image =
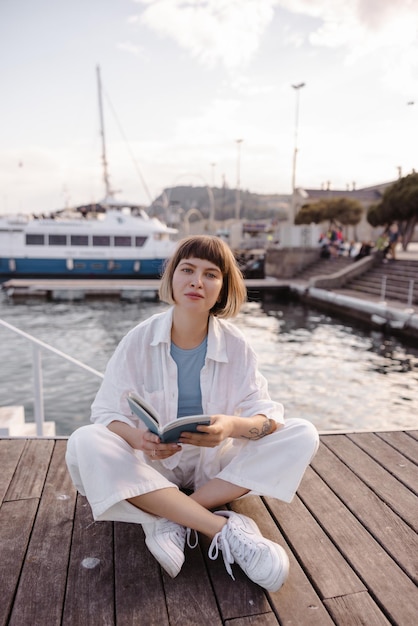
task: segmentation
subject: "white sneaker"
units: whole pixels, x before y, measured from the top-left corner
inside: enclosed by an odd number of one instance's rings
[[[184,552],[186,536],[186,528],[174,522],[172,522],[164,518],[161,518],[154,522],[143,524],[143,528],[145,535],[145,542],[149,550],[164,569],[172,578],[176,577],[179,573],[185,560]]]
[[[252,581],[269,591],[277,591],[283,584],[287,578],[289,570],[289,561],[286,553],[280,545],[263,537],[256,523],[247,516],[229,511],[217,511],[216,514],[229,518],[220,532],[215,535],[209,549],[209,558],[215,561],[221,549],[226,569],[235,581],[230,564],[236,562]]]

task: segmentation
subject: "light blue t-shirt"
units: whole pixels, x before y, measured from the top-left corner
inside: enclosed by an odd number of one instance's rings
[[[177,365],[178,373],[178,417],[193,415],[198,415],[203,413],[200,383],[200,372],[205,362],[207,347],[207,336],[200,345],[192,349],[182,349],[171,342],[171,355]]]

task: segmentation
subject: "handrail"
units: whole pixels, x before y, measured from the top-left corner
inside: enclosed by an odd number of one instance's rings
[[[44,412],[42,374],[42,366],[41,351],[46,350],[81,368],[98,377],[103,379],[104,375],[100,372],[40,340],[21,330],[4,320],[0,319],[0,325],[20,336],[33,343],[34,391],[34,413],[36,425],[36,433],[38,437],[43,436]]]

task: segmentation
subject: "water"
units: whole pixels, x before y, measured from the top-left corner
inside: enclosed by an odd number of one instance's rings
[[[399,340],[360,326],[353,326],[298,303],[289,303],[266,305],[253,302],[246,304],[235,323],[245,332],[258,355],[260,370],[268,380],[271,396],[284,404],[286,416],[301,416],[313,422],[320,430],[361,429],[397,429],[418,427],[418,349]],[[123,335],[137,323],[154,313],[165,309],[166,305],[149,301],[137,303],[110,301],[63,303],[36,301],[28,303],[12,303],[2,294],[0,298],[0,317],[60,350],[100,371],[104,371],[105,365]],[[68,435],[78,426],[89,423],[90,405],[100,383],[99,379],[49,353],[43,353],[44,402],[46,419],[56,421],[57,435]],[[33,393],[32,344],[0,327],[0,406],[23,404],[28,421],[33,419]]]

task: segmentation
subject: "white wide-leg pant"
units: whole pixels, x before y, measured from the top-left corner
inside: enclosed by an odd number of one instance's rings
[[[155,517],[130,504],[126,499],[168,487],[195,488],[195,470],[199,463],[201,449],[193,446],[184,446],[181,461],[175,469],[168,469],[159,461],[149,462],[141,451],[135,450],[123,439],[109,430],[106,426],[93,424],[78,429],[69,438],[66,457],[67,465],[74,484],[80,493],[86,496],[92,509],[93,516],[96,521],[106,520],[139,523],[154,521]],[[284,427],[261,439],[248,441],[241,447],[234,446],[234,440],[229,440],[219,447],[216,463],[211,463],[212,469],[204,468],[207,481],[215,477],[248,489],[252,493],[274,497],[288,502],[292,500],[307,467],[317,450],[319,440],[316,428],[308,421],[301,419],[288,419]]]

